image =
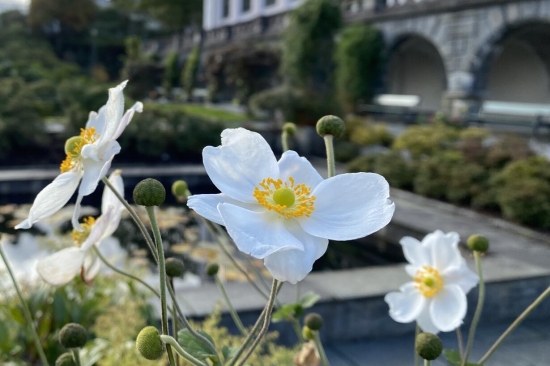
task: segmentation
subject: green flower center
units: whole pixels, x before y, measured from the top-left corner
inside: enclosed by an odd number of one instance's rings
[[[277,204],[282,206],[291,207],[295,202],[295,196],[293,190],[285,187],[286,188],[280,188],[276,190],[273,194],[273,201]]]

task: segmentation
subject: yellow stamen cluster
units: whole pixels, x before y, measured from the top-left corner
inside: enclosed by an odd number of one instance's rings
[[[290,176],[287,182],[284,182],[280,179],[275,180],[271,178],[266,178],[255,187],[253,195],[257,200],[259,204],[278,213],[288,219],[292,217],[300,217],[304,216],[309,217],[314,210],[314,206],[315,196],[311,196],[312,188],[302,184],[295,184],[295,180]]]
[[[79,231],[75,229],[73,229],[73,233],[72,231],[71,236],[72,237],[76,246],[80,246],[87,239],[96,220],[92,217],[91,216],[83,219],[84,222],[80,225],[84,229],[83,231]]]
[[[444,281],[440,274],[438,270],[432,267],[428,266],[424,266],[418,270],[412,280],[416,283],[415,286],[421,293],[424,297],[429,298],[434,296],[443,289]]]
[[[66,158],[63,161],[60,166],[61,173],[67,172],[74,168],[75,165],[79,162],[82,149],[85,145],[90,144],[94,142],[99,138],[99,134],[96,133],[96,129],[93,127],[89,127],[85,129],[81,129],[81,132],[79,136],[75,136],[68,139],[65,145]]]

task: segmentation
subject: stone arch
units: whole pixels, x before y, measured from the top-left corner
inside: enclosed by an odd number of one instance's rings
[[[419,109],[426,111],[436,111],[441,109],[443,95],[447,87],[446,67],[442,56],[437,46],[427,38],[417,33],[410,33],[398,37],[388,49],[385,87],[386,93],[397,94],[419,95],[421,99]]]
[[[550,7],[532,8],[527,11],[517,4],[513,4],[498,12],[489,13],[487,21],[490,25],[478,39],[474,54],[470,60],[469,70],[473,78],[471,93],[483,99],[530,103],[550,103],[550,50],[548,46],[550,42],[550,22],[548,18],[550,14]],[[528,6],[529,2],[523,5]]]

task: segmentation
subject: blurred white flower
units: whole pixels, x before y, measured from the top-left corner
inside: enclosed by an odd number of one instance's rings
[[[101,263],[100,259],[94,254],[89,252],[93,244],[99,248],[102,240],[111,236],[118,227],[124,207],[109,188],[105,186],[102,199],[102,215],[96,220],[92,217],[84,218],[83,231],[73,230],[72,236],[76,246],[63,249],[38,261],[36,268],[39,274],[44,281],[55,286],[60,286],[66,284],[79,274],[81,275],[83,280],[88,283],[96,276],[100,269]],[[109,180],[119,193],[124,196],[124,187],[122,178],[119,169],[111,174]]]
[[[225,129],[222,133],[222,145],[218,147],[206,147],[203,151],[203,161],[209,177],[222,193],[191,196],[188,201],[188,206],[207,219],[225,226],[240,250],[256,258],[264,259],[264,263],[275,279],[295,283],[303,279],[312,269],[313,263],[327,251],[328,240],[351,240],[363,237],[379,230],[388,224],[392,217],[395,207],[389,199],[389,185],[382,176],[370,173],[344,174],[324,180],[308,161],[293,151],[286,151],[278,162],[265,139],[258,134],[244,129]]]
[[[78,221],[80,213],[80,205],[83,197],[94,192],[100,180],[107,174],[114,156],[120,152],[120,146],[116,140],[122,133],[131,120],[135,112],[142,112],[143,106],[139,101],[123,115],[124,107],[124,101],[123,90],[127,82],[127,80],[116,87],[109,89],[109,98],[106,104],[97,112],[91,112],[85,129],[81,129],[80,135],[70,138],[67,142],[65,148],[67,155],[60,168],[61,173],[47,186],[38,194],[29,212],[28,218],[14,228],[19,229],[28,229],[35,223],[56,213],[68,202],[80,184],[79,190],[72,221],[74,227],[79,230],[83,230]]]
[[[479,283],[479,276],[469,269],[458,248],[459,235],[453,232],[446,234],[438,230],[426,236],[421,242],[411,237],[403,237],[400,242],[403,248],[405,257],[410,264],[406,266],[407,273],[413,278],[412,282],[405,283],[398,292],[392,292],[386,295],[385,300],[389,305],[390,309],[389,315],[396,321],[402,323],[408,323],[416,320],[422,331],[436,334],[440,331],[447,332],[452,331],[462,324],[467,311],[467,303],[466,294]]]

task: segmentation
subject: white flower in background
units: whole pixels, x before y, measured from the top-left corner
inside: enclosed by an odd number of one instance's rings
[[[102,240],[112,235],[119,225],[124,207],[109,188],[105,186],[102,199],[101,216],[96,220],[92,217],[85,218],[82,226],[85,231],[79,231],[75,229],[71,235],[75,243],[75,247],[67,248],[61,250],[40,260],[37,264],[36,269],[43,280],[48,283],[56,286],[60,286],[68,283],[76,276],[80,274],[85,282],[90,282],[99,271],[101,264],[100,259],[94,254],[89,252],[93,245],[100,246]],[[119,193],[124,196],[124,187],[122,178],[119,169],[111,174],[109,180]]]
[[[212,181],[222,193],[191,196],[188,201],[188,206],[207,219],[225,226],[240,250],[258,259],[263,259],[267,268],[275,279],[295,283],[303,279],[312,269],[313,263],[326,252],[329,239],[342,241],[360,238],[379,230],[390,223],[395,207],[389,199],[389,185],[382,176],[370,173],[344,174],[324,180],[308,161],[293,151],[286,151],[278,162],[266,141],[258,134],[241,128],[223,130],[222,135],[222,145],[218,147],[206,147],[203,151],[203,161],[207,172]]]
[[[28,218],[14,228],[19,229],[28,229],[35,223],[56,213],[68,202],[80,184],[79,190],[72,221],[74,227],[79,230],[83,230],[78,221],[82,198],[94,192],[100,180],[107,174],[114,156],[120,152],[120,146],[116,140],[122,133],[131,120],[135,112],[142,112],[143,106],[139,101],[123,115],[124,109],[124,101],[123,90],[127,82],[127,80],[116,87],[109,89],[109,98],[106,104],[97,112],[91,112],[85,129],[81,129],[80,135],[71,138],[66,142],[65,149],[67,156],[60,166],[61,173],[47,186],[38,194],[29,212]]]
[[[403,237],[400,242],[403,248],[405,257],[410,264],[406,266],[406,271],[414,280],[405,284],[400,288],[400,292],[392,292],[386,295],[385,300],[390,306],[390,316],[396,321],[402,323],[408,323],[415,320],[423,331],[436,334],[440,331],[447,332],[452,331],[462,324],[467,311],[467,303],[466,294],[479,283],[479,276],[469,269],[458,248],[459,235],[453,232],[446,234],[438,230],[426,236],[421,242],[411,237]]]

